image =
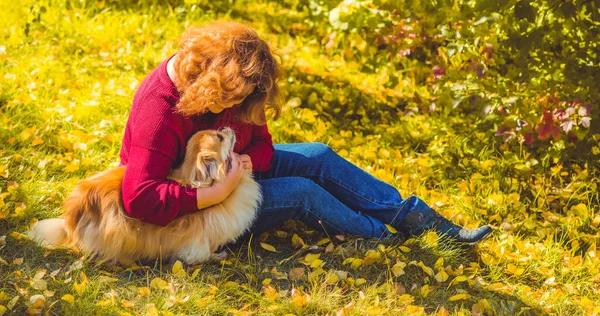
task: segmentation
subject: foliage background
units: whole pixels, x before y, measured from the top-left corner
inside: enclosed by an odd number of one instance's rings
[[[599,112],[600,57],[598,53],[600,10],[596,1],[441,1],[332,1],[176,1],[76,1],[68,0],[16,1],[0,0],[0,142],[0,313],[99,314],[287,314],[377,314],[381,313],[494,314],[597,314],[600,276],[597,246],[599,221],[597,188],[600,149]],[[403,196],[418,195],[451,220],[468,227],[491,223],[497,231],[473,251],[438,242],[435,233],[391,243],[320,234],[294,222],[261,237],[259,242],[232,251],[231,260],[194,267],[157,263],[109,270],[66,250],[43,251],[21,235],[33,220],[59,216],[61,202],[79,179],[117,163],[120,140],[135,88],[148,72],[176,50],[178,36],[187,26],[215,19],[234,19],[255,27],[277,49],[286,73],[280,85],[285,93],[284,117],[268,125],[277,143],[315,141],[326,143],[347,159],[399,189]]]

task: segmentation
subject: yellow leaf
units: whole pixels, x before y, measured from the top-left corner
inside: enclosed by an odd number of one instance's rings
[[[73,286],[77,294],[81,296],[83,293],[85,289],[85,285],[87,285],[83,282],[81,283],[74,283]]]
[[[66,294],[61,297],[61,299],[71,304],[74,304],[74,299],[73,295],[69,294]]]
[[[304,261],[309,264],[313,264],[311,263],[316,260],[320,257],[320,254],[307,254],[305,257]]]
[[[35,132],[36,131],[36,127],[34,126],[35,127],[27,128],[20,133],[20,138],[24,141],[31,137]]]
[[[5,306],[1,305],[0,306],[0,316],[4,315],[7,309]]]
[[[467,276],[460,275],[462,276],[458,276],[454,278],[451,282],[451,284],[455,284],[469,280]]]
[[[461,293],[453,296],[449,298],[449,301],[454,301],[466,299],[470,297],[470,295],[465,293]]]
[[[447,310],[446,310],[444,306],[442,306],[438,311],[436,315],[439,316],[448,316],[449,314]]]
[[[385,225],[388,230],[389,231],[393,234],[396,234],[397,232],[397,230],[395,228],[388,224],[385,224]]]
[[[131,302],[123,299],[121,302],[121,306],[125,308],[130,308],[134,306],[134,303]]]
[[[80,166],[72,163],[68,163],[63,169],[64,172],[66,172],[70,173],[78,170]]]
[[[437,260],[436,261],[434,265],[434,268],[438,270],[443,269],[444,262],[444,258],[442,257],[441,257]]]
[[[198,267],[197,269],[195,269],[191,276],[191,279],[193,279],[199,274],[200,270]]]
[[[273,302],[279,297],[279,295],[276,289],[271,286],[265,286],[263,290],[266,299]]]
[[[398,304],[401,305],[407,305],[412,304],[413,301],[414,303],[414,298],[412,295],[408,294],[402,294],[398,299]]]
[[[419,306],[411,305],[409,305],[405,307],[406,313],[408,315],[427,315],[425,312],[423,307]]]
[[[81,279],[82,277],[82,282],[87,284],[88,282],[89,284],[89,281],[85,273],[83,272],[81,272],[80,275]]]
[[[167,282],[163,280],[160,278],[156,277],[151,281],[150,286],[157,289],[166,289],[169,287]]]
[[[357,278],[355,281],[355,285],[358,286],[359,286],[366,283],[366,279],[362,278]]]
[[[382,311],[381,307],[377,306],[372,306],[368,308],[367,308],[365,312],[370,315],[377,315],[381,313]]]
[[[207,305],[208,302],[212,300],[214,296],[211,295],[209,296],[198,299],[198,301],[196,303],[197,306],[201,308]]]
[[[260,244],[262,248],[268,251],[275,252],[277,252],[276,248],[271,245],[264,243],[261,242]]]
[[[338,275],[334,272],[335,273],[328,273],[324,281],[327,284],[331,285],[337,283],[340,279]]]
[[[183,265],[181,261],[177,260],[173,265],[172,269],[172,273],[177,276],[179,277],[183,277],[187,276],[187,274],[185,270],[183,269]]]
[[[396,263],[391,269],[394,276],[398,277],[405,274],[404,268],[405,268],[407,264],[404,262],[400,262],[400,261]]]
[[[299,294],[295,296],[292,299],[293,304],[298,307],[302,307],[307,305],[310,299],[310,296],[307,294],[301,295],[303,294]]]
[[[44,143],[44,141],[41,137],[37,136],[39,137],[35,137],[31,144],[31,146],[36,146]]]
[[[32,307],[36,309],[40,309],[44,307],[45,305],[46,298],[42,295],[34,295],[30,297],[31,308]]]
[[[147,287],[140,287],[136,289],[137,294],[138,294],[142,296],[150,296],[151,292],[149,288]]]
[[[39,279],[33,278],[35,279],[31,280],[31,284],[32,288],[43,291],[47,289],[47,285],[46,281]]]
[[[430,231],[423,236],[423,240],[428,246],[433,247],[437,247],[438,245],[438,241],[439,237],[437,233],[434,231]]]
[[[423,287],[422,285],[420,292],[423,297],[427,297],[430,292],[430,288],[429,285],[424,285]]]
[[[411,251],[412,250],[408,247],[404,246],[400,246],[399,249],[403,252],[407,253]]]
[[[444,282],[448,279],[449,275],[444,271],[442,270],[439,272],[434,276],[436,280],[440,283]]]
[[[519,276],[523,274],[525,270],[523,267],[518,267],[513,264],[509,264],[507,267],[507,269],[505,271],[506,273],[516,275],[514,276]]]
[[[503,201],[503,196],[502,194],[498,194],[494,193],[488,196],[488,198],[487,203],[490,205],[498,205],[502,203]]]
[[[148,307],[146,311],[145,315],[150,316],[158,316],[159,314],[158,310],[155,306],[154,304],[148,304],[147,307]]]
[[[291,241],[293,246],[296,248],[300,248],[300,247],[304,248],[307,247],[307,246],[303,240],[304,239],[300,238],[297,234],[294,234]]]
[[[434,274],[434,270],[431,268],[427,266],[421,261],[417,264],[417,266],[421,267],[424,272],[430,276],[433,276]]]
[[[0,166],[0,177],[2,177],[6,179],[9,175],[8,168],[7,166]]]
[[[323,245],[329,242],[330,241],[329,238],[325,238],[321,239],[318,243],[317,241],[317,245]]]
[[[490,284],[487,288],[488,290],[493,291],[497,291],[501,293],[505,293],[507,294],[511,293],[511,289],[507,286],[500,282],[495,282],[497,283]]]
[[[362,266],[363,262],[363,259],[357,258],[356,259],[352,261],[351,266],[352,267],[350,268],[357,269]]]
[[[381,254],[378,252],[374,250],[368,250],[366,254],[365,258],[369,258],[374,260],[375,261],[379,260],[381,258]]]
[[[94,305],[101,307],[104,307],[110,305],[112,303],[111,300],[103,300],[98,302]]]
[[[313,261],[312,262],[310,266],[312,268],[316,268],[321,267],[324,263],[324,261],[320,259],[316,259]]]

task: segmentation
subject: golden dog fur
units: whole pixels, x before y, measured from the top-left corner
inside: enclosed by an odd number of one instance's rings
[[[129,217],[122,206],[121,195],[121,184],[126,167],[117,167],[94,175],[80,182],[64,203],[62,219],[51,219],[40,221],[29,230],[29,236],[44,246],[64,246],[79,249],[88,254],[94,255],[106,262],[128,264],[136,260],[144,260],[160,258],[177,258],[188,264],[193,264],[208,260],[219,246],[234,241],[248,229],[254,220],[256,211],[261,199],[260,187],[253,179],[251,173],[245,173],[238,186],[223,202],[191,214],[179,217],[165,227],[158,226]],[[226,174],[229,155],[235,143],[235,134],[230,128],[217,131],[200,131],[190,138],[184,160],[180,168],[172,170],[169,178],[182,184],[197,187],[208,187],[224,178]]]

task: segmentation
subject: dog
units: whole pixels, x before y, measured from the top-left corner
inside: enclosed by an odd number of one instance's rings
[[[138,260],[153,260],[160,258],[179,259],[189,265],[198,264],[212,258],[216,259],[223,258],[225,253],[215,254],[216,249],[220,246],[234,241],[247,231],[256,217],[256,210],[262,200],[260,188],[250,172],[245,172],[238,186],[223,202],[184,216],[177,218],[165,227],[143,222],[128,216],[123,207],[121,196],[121,185],[126,167],[119,167],[96,174],[79,182],[63,204],[64,213],[61,218],[43,220],[34,225],[27,234],[44,247],[55,247],[59,246],[77,249],[110,263],[131,264]],[[228,170],[231,166],[231,153],[236,142],[235,133],[229,127],[224,129],[200,131],[193,135],[188,142],[184,161],[179,168],[171,170],[169,178],[187,186],[198,187],[208,187],[224,179]]]

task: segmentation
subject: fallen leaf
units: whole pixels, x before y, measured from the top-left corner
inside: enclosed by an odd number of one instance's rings
[[[304,274],[305,270],[305,268],[303,267],[300,267],[296,268],[292,268],[288,274],[289,279],[292,280],[300,280]]]
[[[131,302],[123,299],[121,302],[121,306],[125,308],[130,308],[134,306],[134,303]]]
[[[385,224],[385,225],[388,230],[389,231],[393,234],[397,234],[398,232],[395,228],[388,224]]]
[[[161,279],[161,278],[156,277],[151,281],[150,285],[152,288],[161,289],[166,289],[169,287],[167,282],[166,281]]]
[[[262,248],[268,251],[275,252],[277,252],[276,248],[269,244],[265,243],[262,243],[262,241],[260,244]]]
[[[177,276],[180,277],[186,277],[187,275],[186,271],[183,269],[183,265],[181,261],[177,260],[173,265],[172,269],[172,273]]]
[[[470,297],[470,295],[466,293],[460,293],[462,294],[457,294],[449,298],[449,301],[456,301],[466,299]]]
[[[381,307],[377,306],[371,306],[365,310],[366,313],[370,315],[377,315],[381,313],[382,311]]]

